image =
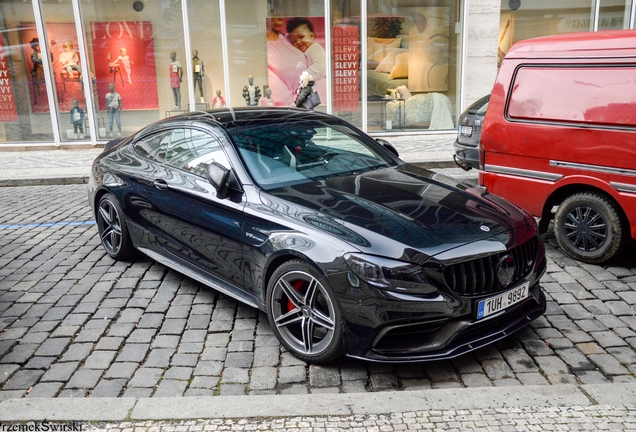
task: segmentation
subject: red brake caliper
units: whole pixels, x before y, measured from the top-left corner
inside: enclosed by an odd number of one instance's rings
[[[291,284],[294,289],[299,292],[300,292],[304,284],[304,280],[297,280]],[[287,306],[287,310],[288,312],[294,309],[294,305],[292,301],[288,298]]]

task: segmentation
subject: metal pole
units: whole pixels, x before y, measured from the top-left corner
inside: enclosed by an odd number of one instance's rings
[[[226,105],[230,107],[232,106],[231,98],[229,81],[230,77],[229,70],[229,63],[227,26],[225,4],[225,0],[219,0],[220,12],[221,37],[223,69],[224,77],[224,82]]]
[[[33,0],[33,7],[36,26],[42,58],[42,63],[44,71],[46,88],[47,92],[55,146],[59,147],[61,144],[61,138],[59,124],[59,115],[56,103],[57,97],[53,84],[54,80],[47,37],[41,7],[41,0]]]
[[[459,108],[458,112],[460,113],[464,111],[465,104],[466,70],[467,56],[468,22],[469,0],[463,0],[463,10],[460,11],[461,27],[461,45],[460,49],[461,59],[461,65],[459,93]]]
[[[632,0],[631,8],[630,19],[629,28],[632,29],[633,29],[635,24],[636,8],[636,0]]]
[[[94,109],[93,92],[90,64],[88,59],[84,29],[82,20],[80,0],[72,0],[73,10],[78,43],[81,62],[84,67],[82,75],[82,80],[84,91],[88,121],[90,129],[90,140],[92,145],[96,146],[97,143],[98,129],[96,125],[95,116],[96,113]]]
[[[591,31],[595,31],[594,32],[598,31],[598,23],[600,11],[600,0],[594,0],[593,5],[592,22],[592,26]]]
[[[192,52],[190,40],[189,22],[188,5],[187,6],[188,0],[181,0],[182,7],[184,39],[186,54],[186,66],[188,73],[187,84],[190,103],[190,111],[196,111],[196,102],[194,96],[193,68],[192,57]]]
[[[362,122],[361,127],[363,131],[367,132],[368,123],[367,114],[368,116],[367,101],[367,70],[366,66],[367,38],[367,7],[366,0],[361,0],[361,14],[360,33],[362,59],[361,64],[362,75],[361,79],[362,83],[361,92],[361,110]]]
[[[332,43],[331,22],[330,1],[328,0],[324,2],[325,6],[324,17],[325,15],[325,34],[326,56],[326,69],[325,73],[326,91],[326,97],[327,113],[332,114],[333,110],[332,103],[332,86],[333,82],[332,67]]]

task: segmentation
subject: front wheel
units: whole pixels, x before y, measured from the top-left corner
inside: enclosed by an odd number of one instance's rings
[[[596,264],[608,261],[619,253],[625,246],[627,237],[618,206],[608,198],[598,193],[588,192],[573,195],[564,200],[557,209],[554,220],[556,240],[565,253],[576,259],[587,263]]]
[[[292,260],[281,265],[273,274],[268,286],[267,297],[267,311],[270,324],[281,343],[298,358],[311,363],[325,363],[341,356],[344,334],[343,315],[337,298],[331,287],[321,282],[322,276],[317,270],[300,260]]]
[[[97,207],[96,216],[97,226],[102,244],[108,254],[115,260],[126,260],[132,258],[136,253],[126,225],[125,216],[114,195],[109,193],[102,196]]]

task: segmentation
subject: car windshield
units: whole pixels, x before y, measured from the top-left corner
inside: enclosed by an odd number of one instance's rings
[[[395,161],[380,147],[376,147],[357,131],[342,124],[330,124],[315,122],[277,123],[263,126],[238,128],[228,131],[254,181],[264,189],[268,189],[325,179],[330,177],[351,175],[396,165]]]

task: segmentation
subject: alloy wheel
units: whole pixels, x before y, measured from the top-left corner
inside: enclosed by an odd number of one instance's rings
[[[336,326],[334,305],[327,291],[318,280],[309,274],[301,271],[292,271],[281,276],[274,285],[270,305],[273,321],[279,333],[286,343],[298,353],[308,355],[317,355],[328,349],[334,339]]]
[[[121,220],[114,204],[108,199],[104,199],[99,202],[98,217],[98,226],[102,243],[104,247],[110,255],[116,255],[121,251],[123,237]]]

